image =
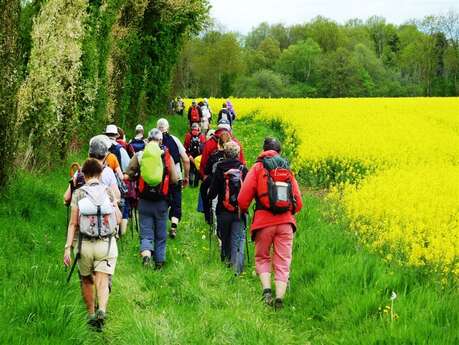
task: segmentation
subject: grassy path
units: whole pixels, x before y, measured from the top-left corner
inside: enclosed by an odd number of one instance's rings
[[[83,322],[85,313],[76,276],[68,286],[65,282],[65,273],[61,264],[62,249],[65,239],[65,211],[61,205],[60,197],[65,185],[64,169],[37,176],[21,173],[0,200],[0,284],[2,294],[0,304],[0,344],[337,344],[459,344],[459,296],[454,286],[442,287],[429,276],[418,271],[389,266],[379,258],[360,248],[346,231],[343,222],[333,222],[324,215],[328,205],[312,195],[305,195],[305,210],[298,216],[299,228],[295,241],[291,284],[283,311],[275,313],[260,302],[260,289],[257,277],[253,275],[253,254],[251,245],[251,265],[242,277],[236,278],[219,262],[218,250],[214,241],[209,261],[208,229],[201,215],[195,212],[197,190],[187,189],[184,194],[184,217],[176,240],[168,241],[167,265],[161,273],[144,269],[139,262],[137,233],[132,240],[130,232],[120,243],[120,254],[109,309],[109,321],[104,334],[95,334],[88,330]],[[244,121],[237,124],[235,131],[245,148],[250,162],[256,157],[263,137],[275,130],[259,123]],[[393,290],[398,294],[393,311],[398,320],[391,321],[389,296]],[[176,117],[171,121],[173,132],[183,134],[184,127]]]

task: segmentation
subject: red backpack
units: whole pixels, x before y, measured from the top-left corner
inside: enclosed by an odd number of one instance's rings
[[[238,197],[242,184],[242,176],[243,178],[242,165],[237,169],[233,168],[228,170],[224,173],[225,192],[224,196],[223,205],[227,211],[232,212],[236,212],[238,209],[238,205],[237,201]]]
[[[281,214],[289,211],[294,213],[296,208],[296,203],[293,194],[292,182],[293,180],[293,175],[290,169],[287,161],[279,156],[267,157],[259,161],[263,164],[263,168],[262,173],[258,176],[257,185],[257,209],[262,209],[267,210],[275,214]]]
[[[196,123],[200,122],[200,116],[199,111],[197,107],[192,107],[191,110],[191,118],[190,116],[191,122],[196,122]]]

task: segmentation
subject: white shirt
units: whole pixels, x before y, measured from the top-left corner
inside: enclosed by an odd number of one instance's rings
[[[180,155],[186,154],[186,150],[180,140],[175,136],[171,135],[171,136],[175,142],[178,148]],[[183,180],[182,170],[181,167],[181,163],[179,162],[175,164],[178,180]]]

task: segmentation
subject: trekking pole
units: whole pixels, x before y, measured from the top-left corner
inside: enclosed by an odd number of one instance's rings
[[[247,228],[249,216],[249,213],[248,213],[244,215],[245,226],[244,227],[244,232],[246,236],[245,237],[246,250],[247,260],[247,264],[250,265],[250,259],[249,248],[247,234]]]
[[[212,245],[213,227],[213,217],[211,214],[211,218],[209,226],[209,256],[208,260],[210,263],[211,259],[211,251]]]

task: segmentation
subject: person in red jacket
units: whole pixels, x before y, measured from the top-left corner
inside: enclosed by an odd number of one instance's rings
[[[197,187],[199,183],[200,178],[199,173],[195,165],[194,159],[202,154],[202,150],[205,143],[206,139],[205,135],[201,133],[200,127],[198,123],[193,123],[190,130],[186,133],[184,141],[184,146],[187,154],[190,160],[190,186]]]
[[[281,145],[276,139],[266,137],[263,147],[263,151],[257,160],[256,164],[251,168],[244,181],[238,197],[238,203],[241,213],[246,213],[253,199],[257,200],[257,205],[250,231],[252,239],[255,243],[255,259],[256,269],[262,283],[264,301],[269,305],[273,305],[273,299],[271,289],[271,270],[274,270],[276,293],[274,304],[276,309],[282,308],[288,281],[292,256],[292,248],[294,233],[296,229],[296,221],[293,214],[299,212],[302,207],[302,200],[297,182],[292,173],[290,181],[292,192],[291,208],[284,212],[275,212],[267,208],[263,198],[269,198],[263,189],[263,182],[268,180],[266,176],[268,164],[278,164],[274,167],[284,166],[288,168],[288,163],[280,157]],[[274,251],[271,257],[271,247]]]
[[[217,129],[210,139],[206,142],[203,149],[200,167],[200,171],[201,177],[205,180],[207,176],[206,171],[206,166],[208,161],[210,157],[218,148],[218,140],[222,132],[229,132],[231,135],[231,139],[239,145],[240,149],[239,159],[245,166],[246,162],[244,156],[243,148],[239,141],[235,138],[231,132],[231,127],[228,121],[224,120],[219,121]]]

